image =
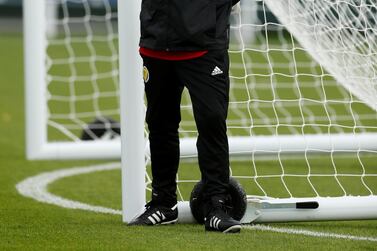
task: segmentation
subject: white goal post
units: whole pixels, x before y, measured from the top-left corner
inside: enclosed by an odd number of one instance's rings
[[[320,3],[314,0],[251,0],[242,2],[242,11],[233,12],[231,28],[232,40],[229,51],[231,62],[231,98],[228,121],[230,155],[246,160],[248,172],[240,171],[236,164],[232,165],[232,175],[240,180],[251,183],[258,195],[248,197],[248,210],[242,222],[271,222],[275,221],[365,219],[377,218],[377,186],[377,170],[364,159],[377,157],[377,38],[376,3],[368,0],[325,0]],[[141,59],[138,54],[140,0],[120,1],[102,0],[24,0],[26,146],[28,159],[109,159],[122,157],[123,220],[127,222],[140,212],[145,204],[146,187],[151,182],[144,168],[149,159],[144,122],[144,107]],[[182,103],[183,120],[180,128],[182,157],[196,157],[195,140],[196,132],[189,99],[185,93]],[[105,137],[82,141],[81,134],[94,118],[115,118],[121,125],[121,140]],[[179,204],[180,222],[192,221],[187,201]],[[290,184],[291,179],[303,180],[311,196],[295,191]],[[265,183],[277,179],[286,195],[275,195]],[[346,169],[337,160],[344,156],[352,156],[353,169]],[[295,205],[314,201],[319,203],[319,209],[298,209]],[[320,170],[318,161],[311,159],[318,155],[326,159],[326,169]],[[49,18],[47,3],[52,3],[58,9],[53,9],[56,20]],[[322,188],[331,183],[338,192],[329,193]],[[263,162],[266,155],[273,171],[266,171]],[[290,158],[298,159],[296,171],[292,169]],[[179,184],[195,181],[179,177]],[[106,121],[102,127],[106,130],[114,124]],[[247,9],[252,11],[252,18],[247,17]],[[326,180],[323,184],[317,179]]]

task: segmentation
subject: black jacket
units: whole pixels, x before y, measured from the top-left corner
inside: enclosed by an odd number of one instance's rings
[[[142,0],[142,9],[140,14],[141,26],[141,33],[140,46],[151,49],[169,51],[187,51],[204,50],[227,49],[229,42],[229,18],[232,6],[240,0]]]

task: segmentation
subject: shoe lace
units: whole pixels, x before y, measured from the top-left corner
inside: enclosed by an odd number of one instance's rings
[[[223,204],[222,208],[227,214],[230,213],[233,209],[233,205],[231,199],[230,200]]]
[[[145,205],[145,209],[144,212],[139,215],[138,218],[142,220],[146,220],[150,215],[150,209],[151,211],[154,207],[155,209],[155,206],[153,202],[151,201],[149,202]]]
[[[156,206],[154,205],[153,201],[149,201],[145,206],[145,209],[148,210],[153,208],[154,207]]]
[[[229,212],[231,211],[233,207],[229,205],[232,205],[224,202],[226,201],[221,200],[217,200],[212,202],[212,207],[209,212],[206,218],[209,219],[215,216],[219,217],[224,219],[229,217]]]
[[[216,202],[215,209],[220,210],[226,214],[229,214],[233,209],[232,203],[232,199],[229,197],[224,200],[219,200],[217,204]]]

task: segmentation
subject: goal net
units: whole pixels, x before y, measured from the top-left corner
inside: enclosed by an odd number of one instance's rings
[[[377,7],[374,1],[365,0],[325,1],[305,0],[265,0],[241,1],[241,6],[234,9],[231,19],[231,43],[229,47],[231,82],[229,113],[227,122],[231,156],[231,174],[240,181],[247,193],[257,198],[314,198],[362,196],[372,202],[377,191],[377,169],[374,163],[377,158],[377,18]],[[118,66],[118,14],[116,1],[104,0],[38,0],[25,4],[25,25],[27,132],[28,158],[62,159],[79,158],[120,158],[120,106],[119,73],[123,71]],[[182,100],[182,120],[180,129],[182,158],[196,159],[195,139],[197,135],[189,96],[185,91]],[[200,176],[197,167],[193,172],[193,164],[182,163],[177,179],[179,184],[177,192],[181,200],[188,200],[190,191]],[[147,172],[145,185],[150,189],[150,177]],[[135,31],[129,38],[135,40],[139,34]],[[147,167],[150,161],[146,151]]]

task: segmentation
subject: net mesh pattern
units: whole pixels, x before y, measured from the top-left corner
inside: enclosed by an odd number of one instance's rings
[[[375,133],[377,128],[376,104],[377,88],[377,7],[373,1],[363,0],[263,0],[241,1],[241,5],[234,8],[231,18],[231,41],[229,50],[231,82],[229,111],[227,123],[229,137],[245,137],[252,141],[255,136],[295,136],[332,135]],[[48,137],[50,141],[80,141],[81,134],[91,121],[100,118],[112,118],[111,126],[119,128],[119,87],[117,18],[116,1],[102,0],[61,0],[57,1],[47,1],[48,9],[58,14],[48,20],[46,59],[46,95],[48,111]],[[260,150],[246,151],[241,159],[233,159],[231,165],[232,175],[238,179],[249,193],[265,196],[283,197],[333,196],[356,195],[374,195],[377,188],[377,170],[372,164],[377,151],[360,148],[356,150],[336,149],[305,149],[300,153],[292,155],[283,148],[264,152],[269,157],[259,157]],[[195,138],[197,134],[189,94],[185,91],[182,100],[182,120],[180,130],[181,138]],[[192,165],[182,164],[178,177],[179,184],[178,193],[182,199],[187,199],[187,194],[200,176],[197,170],[191,171]],[[106,119],[104,124],[98,124],[94,127],[110,127]],[[147,188],[152,180],[147,174]]]

